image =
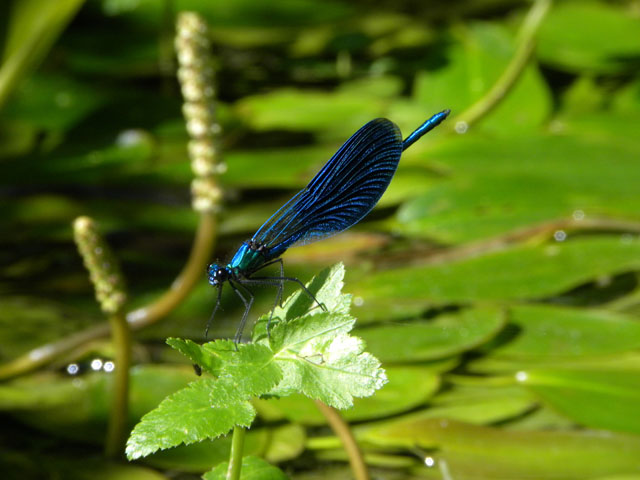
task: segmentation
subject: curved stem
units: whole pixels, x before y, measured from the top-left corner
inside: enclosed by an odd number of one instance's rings
[[[216,219],[213,213],[202,213],[190,255],[183,269],[173,282],[166,293],[149,305],[131,311],[126,314],[126,319],[131,329],[136,330],[154,323],[177,307],[204,275],[205,266],[211,255],[216,237]],[[90,341],[107,336],[109,332],[109,325],[105,323],[82,331],[68,337],[49,343],[40,346],[5,364],[0,366],[0,379],[7,379],[33,370],[50,363],[60,356],[69,352]]]
[[[112,397],[105,448],[105,453],[108,458],[117,458],[124,450],[124,445],[128,415],[129,385],[129,373],[131,361],[131,334],[129,326],[123,313],[116,313],[109,318],[115,350],[115,370],[112,385]]]
[[[229,464],[226,476],[226,480],[239,480],[240,478],[242,464],[244,441],[246,430],[242,427],[235,425],[232,436],[232,441]]]
[[[336,435],[339,437],[348,456],[352,471],[356,480],[369,480],[370,478],[368,470],[361,451],[356,441],[348,424],[341,416],[337,410],[321,402],[316,400],[315,403],[324,416]]]
[[[514,86],[528,64],[535,47],[535,38],[537,31],[550,7],[552,0],[536,0],[527,14],[518,34],[519,42],[515,54],[502,74],[487,93],[463,112],[455,117],[449,124],[458,131],[465,131],[470,126],[476,123],[494,109]]]
[[[180,304],[200,279],[204,278],[206,270],[206,265],[210,258],[213,250],[217,224],[216,219],[213,213],[202,213],[190,255],[183,269],[171,285],[168,291],[150,305],[128,312],[126,316],[128,322],[132,329],[136,330],[154,323],[168,314]]]

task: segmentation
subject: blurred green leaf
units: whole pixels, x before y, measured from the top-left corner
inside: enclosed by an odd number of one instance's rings
[[[369,420],[392,415],[409,410],[423,403],[436,391],[440,384],[439,377],[431,368],[419,366],[405,366],[401,367],[389,367],[385,369],[389,382],[374,396],[354,399],[354,407],[341,412],[341,416],[349,421],[358,421]],[[259,414],[270,420],[285,419],[307,425],[325,425],[326,419],[311,400],[301,395],[292,395],[278,399],[258,400],[254,402]]]
[[[490,355],[500,356],[514,360],[531,360],[542,359],[550,362],[561,359],[590,356],[595,357],[631,351],[640,348],[640,322],[630,317],[603,310],[591,310],[571,308],[549,305],[518,305],[510,307],[508,331],[503,344],[499,344],[490,349]]]
[[[588,427],[640,434],[640,417],[636,414],[640,400],[640,376],[638,370],[597,370],[575,369],[555,369],[553,370],[535,370],[519,372],[516,377],[551,407],[579,423]]]
[[[283,473],[280,469],[257,457],[249,456],[243,458],[240,476],[240,480],[287,480],[289,477]],[[207,473],[202,477],[206,480],[227,480],[228,461],[219,465],[210,472]]]
[[[485,395],[479,395],[475,392],[462,395],[458,394],[457,398],[451,397],[431,407],[391,419],[366,424],[356,429],[357,436],[361,441],[379,446],[412,448],[415,444],[430,447],[436,446],[427,442],[431,441],[429,432],[425,430],[425,425],[431,425],[432,419],[438,419],[444,425],[450,420],[463,421],[475,424],[486,424],[499,422],[520,416],[535,407],[535,398],[523,389],[494,389],[485,391]],[[434,401],[438,401],[438,397],[434,397]]]
[[[43,129],[64,131],[71,128],[93,111],[105,101],[102,91],[84,84],[69,76],[46,74],[35,74],[23,82],[18,87],[11,102],[6,106],[5,113],[12,121],[19,121]]]
[[[144,463],[160,469],[169,470],[178,470],[186,472],[199,473],[210,469],[222,462],[228,461],[231,444],[231,436],[229,435],[214,440],[179,446],[174,448],[157,452],[145,458]],[[304,448],[305,432],[303,428],[297,425],[286,424],[281,426],[252,428],[247,431],[245,436],[244,451],[246,455],[260,455],[272,462],[277,462],[289,460],[298,456]]]
[[[538,37],[538,55],[542,61],[556,68],[572,72],[614,73],[632,70],[640,57],[640,21],[637,17],[626,13],[624,9],[604,2],[584,1],[565,1],[554,5],[545,21],[542,25]]]
[[[424,448],[438,447],[439,451],[432,455],[437,467],[442,463],[453,478],[464,480],[479,479],[557,479],[560,471],[563,479],[577,480],[608,475],[636,473],[640,465],[640,459],[637,454],[640,447],[640,437],[636,436],[594,431],[569,431],[509,432],[495,427],[475,426],[449,420],[430,419],[422,422],[422,429],[415,438],[416,442]],[[417,474],[440,477],[438,471],[431,472],[423,467]]]
[[[210,2],[206,0],[176,0],[174,7],[176,11],[198,11],[212,27],[237,26],[260,26],[283,27],[294,25],[311,25],[317,22],[335,21],[347,15],[352,9],[343,3],[334,1],[323,2],[320,6],[311,0],[289,0],[285,2],[276,2],[271,5],[257,5],[250,0],[221,0],[217,2]],[[102,9],[107,16],[113,16],[124,15],[143,23],[148,24],[158,23],[162,20],[166,6],[153,0],[101,0]]]
[[[587,282],[640,268],[640,239],[624,236],[605,235],[593,237],[577,238],[560,243],[536,245],[517,245],[497,252],[457,260],[441,264],[411,266],[370,273],[355,284],[353,290],[366,301],[364,305],[370,313],[391,298],[398,302],[420,302],[424,306],[459,302],[537,299],[560,293]]]
[[[496,335],[505,326],[505,316],[499,309],[477,309],[465,310],[458,313],[441,315],[430,321],[418,321],[407,323],[397,323],[357,330],[357,334],[366,342],[367,348],[383,362],[398,363],[431,360],[453,356],[476,347],[486,342]]]
[[[251,128],[258,130],[287,129],[297,131],[329,130],[335,136],[343,136],[343,141],[368,121],[381,115],[383,111],[383,100],[373,95],[361,92],[350,91],[330,93],[319,91],[303,91],[286,88],[261,95],[257,95],[245,97],[236,104],[237,112]]]
[[[436,152],[431,154],[446,172],[446,178],[402,206],[390,228],[401,233],[432,238],[442,243],[455,243],[483,238],[542,222],[563,219],[571,219],[577,211],[582,219],[610,218],[640,220],[640,202],[635,186],[640,183],[640,169],[636,167],[640,144],[608,124],[609,119],[600,116],[597,123],[598,135],[580,136],[516,136],[497,142],[493,139],[469,135],[450,142],[439,144]]]
[[[87,443],[99,443],[103,441],[108,415],[108,399],[109,383],[111,378],[109,374],[96,372],[74,377],[51,373],[36,374],[5,383],[0,386],[0,408],[4,411],[13,411],[15,416],[21,421],[32,427],[62,438],[78,440]],[[156,406],[166,396],[186,386],[188,382],[194,379],[193,369],[189,366],[142,366],[131,369],[131,377],[129,419],[131,426],[143,415]]]
[[[9,10],[10,16],[1,64],[0,73],[0,108],[3,106],[9,95],[24,75],[38,64],[47,53],[51,46],[82,4],[84,0],[60,0],[56,2],[50,2],[46,0],[22,0],[12,2]]]
[[[505,69],[514,54],[515,48],[511,36],[505,28],[495,23],[474,23],[453,29],[452,34],[454,42],[448,49],[446,65],[436,70],[422,72],[417,76],[414,87],[414,98],[424,111],[439,111],[445,108],[450,108],[456,116],[477,101],[489,90]],[[540,74],[532,64],[527,67],[513,90],[481,124],[482,128],[503,135],[509,135],[516,131],[530,131],[542,124],[551,111],[551,96]]]

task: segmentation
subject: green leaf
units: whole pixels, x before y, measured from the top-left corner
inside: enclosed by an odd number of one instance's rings
[[[423,305],[465,302],[481,300],[534,299],[554,295],[595,279],[624,272],[640,269],[640,239],[609,235],[596,237],[572,239],[561,243],[537,245],[518,245],[501,251],[440,264],[404,267],[392,270],[370,273],[357,284],[357,294],[365,299],[365,305],[373,314],[392,299],[399,302],[410,301],[419,302]]]
[[[388,384],[373,396],[354,399],[354,407],[341,412],[341,416],[349,421],[359,421],[376,419],[396,414],[410,410],[427,401],[440,386],[440,376],[431,367],[417,366],[388,367],[385,370],[389,380]],[[293,422],[302,423],[306,425],[326,425],[326,420],[313,401],[300,394],[294,394],[289,396],[276,399],[261,400],[253,401],[259,416],[268,421],[273,421],[285,418]]]
[[[195,473],[207,471],[228,460],[231,446],[231,434],[214,440],[179,446],[167,450],[159,451],[144,459],[144,463],[159,469]],[[253,427],[246,432],[243,450],[245,455],[259,455],[271,462],[278,462],[290,460],[299,456],[305,447],[305,431],[302,426],[290,424],[286,424],[276,427]]]
[[[344,265],[339,264],[315,277],[307,286],[329,311],[311,312],[289,320],[288,315],[296,311],[306,312],[312,304],[298,295],[291,296],[278,313],[281,317],[272,329],[270,337],[263,334],[260,343],[236,344],[227,340],[217,340],[200,346],[189,340],[171,339],[166,342],[218,378],[214,379],[201,379],[163,401],[157,409],[146,415],[134,430],[128,442],[127,452],[128,458],[138,458],[154,451],[183,443],[187,444],[207,438],[213,438],[228,432],[234,425],[249,426],[256,414],[248,399],[266,394],[280,396],[298,392],[336,407],[345,408],[353,405],[353,397],[364,397],[372,394],[387,381],[378,359],[363,351],[362,341],[346,333],[352,329],[355,319],[347,314],[350,297],[341,293]]]
[[[633,318],[603,310],[592,310],[562,307],[551,305],[516,305],[509,308],[509,334],[505,343],[495,346],[490,351],[490,356],[496,356],[514,360],[530,360],[555,361],[580,357],[596,357],[620,353],[640,348],[640,323]]]
[[[9,10],[11,14],[4,51],[0,57],[2,59],[0,71],[0,109],[12,89],[26,73],[37,65],[46,54],[62,31],[82,4],[84,0],[61,0],[57,2],[49,2],[45,0],[23,0],[19,2],[13,2]]]
[[[576,369],[558,369],[523,371],[515,376],[520,382],[528,387],[551,407],[579,423],[591,427],[640,434],[640,417],[637,412],[640,401],[640,375],[637,369],[619,370]]]
[[[439,111],[446,107],[457,113],[461,113],[484,95],[501,75],[515,53],[514,40],[506,28],[498,24],[477,22],[456,27],[452,32],[454,42],[446,53],[448,62],[445,66],[434,71],[422,71],[416,78],[413,95],[423,111]],[[514,130],[527,131],[539,125],[545,120],[551,109],[551,98],[544,80],[533,64],[524,69],[522,76],[511,92],[500,102],[495,110],[481,124],[481,128],[490,129],[499,134],[511,134]]]
[[[279,383],[282,378],[281,367],[274,362],[274,354],[267,346],[256,344],[237,344],[237,352],[234,347],[228,348],[231,342],[227,341],[217,342],[206,343],[203,348],[208,353],[219,354],[222,358],[224,363],[220,375],[211,392],[211,399],[214,406],[225,406],[267,393]]]
[[[407,202],[399,209],[396,220],[389,223],[388,228],[406,235],[432,239],[442,243],[459,243],[491,237],[545,222],[578,218],[586,221],[610,218],[623,221],[640,219],[640,201],[635,186],[640,183],[640,171],[637,167],[637,159],[640,155],[640,144],[631,133],[635,121],[627,116],[616,117],[600,113],[591,116],[588,128],[583,117],[558,122],[558,129],[567,133],[553,136],[537,134],[515,135],[496,143],[495,139],[471,134],[457,137],[455,142],[441,142],[429,155],[446,175]]]
[[[238,402],[231,405],[219,406],[211,406],[211,391],[215,388],[216,380],[204,378],[190,384],[187,388],[177,392],[163,400],[157,408],[144,416],[140,422],[134,429],[127,443],[126,454],[129,459],[136,459],[150,454],[159,449],[164,449],[184,443],[188,444],[210,438],[214,438],[227,433],[236,425],[249,427],[255,416],[255,410],[248,401]]]
[[[538,55],[542,61],[556,68],[574,72],[615,73],[632,69],[640,53],[640,41],[638,37],[640,22],[637,17],[625,11],[623,7],[603,2],[585,1],[566,1],[554,5],[541,27],[538,36]]]
[[[362,337],[371,352],[384,362],[407,362],[431,360],[455,355],[471,349],[486,342],[495,336],[505,326],[505,317],[501,310],[485,308],[464,310],[459,313],[441,315],[430,321],[423,321],[380,326],[357,330],[357,334]]]
[[[331,267],[323,270],[308,283],[306,287],[327,310],[334,313],[341,313],[345,314],[349,313],[351,302],[351,295],[342,293],[345,271],[344,266],[341,262]],[[315,302],[303,290],[298,290],[283,303],[282,312],[276,308],[274,315],[281,318],[290,319],[304,315],[309,309],[314,308],[310,313],[315,314],[322,313],[321,309],[317,308]]]
[[[282,381],[271,394],[278,395],[286,395],[298,390],[312,399],[321,400],[328,405],[343,409],[353,406],[353,396],[362,397],[371,395],[387,381],[385,374],[376,358],[364,351],[364,346],[361,340],[343,333],[351,328],[354,322],[352,317],[342,314],[323,313],[305,316],[288,323],[280,323],[273,330],[275,357],[282,368],[284,377]]]
[[[302,91],[290,89],[281,89],[264,94],[245,97],[236,104],[237,112],[247,123],[250,127],[257,130],[286,129],[296,131],[318,130],[322,129],[335,132],[333,136],[347,138],[365,123],[373,118],[380,116],[383,110],[383,100],[365,92],[355,94],[351,91],[331,93],[310,90]],[[335,121],[340,118],[340,122]]]
[[[29,125],[42,129],[65,131],[73,127],[104,103],[104,95],[92,85],[86,85],[69,76],[46,74],[36,74],[28,78],[20,85],[12,99],[7,106],[4,113],[13,121],[25,122]]]
[[[523,389],[515,387],[501,388],[468,388],[462,389],[458,388],[433,398],[434,405],[429,408],[424,409],[388,420],[367,424],[357,428],[356,432],[359,439],[379,446],[402,447],[410,448],[421,443],[425,436],[424,425],[430,423],[432,419],[438,419],[464,421],[476,424],[486,424],[500,422],[520,416],[534,408],[536,403],[535,397]]]
[[[432,457],[436,465],[446,469],[451,478],[462,479],[575,479],[597,478],[606,475],[629,473],[637,473],[640,466],[640,437],[636,436],[594,431],[506,431],[497,427],[476,426],[450,420],[431,419],[424,422],[416,444],[424,448],[437,448]],[[436,472],[423,468],[415,474],[429,475]]]
[[[286,299],[281,306],[276,306],[271,317],[270,313],[262,316],[256,324],[253,333],[253,342],[267,343],[266,326],[267,322],[272,319],[272,326],[281,321],[288,321],[307,314],[312,316],[322,314],[325,310],[339,314],[348,314],[351,303],[351,295],[341,293],[345,271],[344,266],[341,262],[331,267],[323,270],[306,284],[307,290],[313,294],[318,302],[323,306],[324,310],[305,292],[299,289]],[[291,329],[284,329],[275,334],[288,335]],[[271,345],[275,351],[279,347]],[[349,329],[339,331],[348,331]]]
[[[200,346],[191,341],[171,338],[166,342],[187,356],[205,370],[218,377],[211,390],[211,401],[213,406],[220,407],[230,406],[237,402],[242,402],[252,397],[267,393],[283,378],[280,368],[274,361],[273,352],[266,346],[258,344],[236,344],[229,340],[217,340]]]
[[[287,480],[289,477],[284,474],[280,469],[257,457],[247,456],[242,459],[242,464],[240,478],[242,480]],[[228,462],[224,462],[202,477],[206,480],[226,480],[227,476]]]
[[[166,342],[170,346],[189,358],[192,362],[198,365],[203,369],[215,376],[220,375],[223,363],[219,355],[213,354],[198,344],[188,339],[184,340],[179,338],[168,338]],[[232,341],[218,340],[218,344],[223,345],[229,349],[234,349],[235,345]]]

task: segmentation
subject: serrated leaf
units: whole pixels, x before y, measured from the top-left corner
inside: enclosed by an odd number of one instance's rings
[[[344,283],[343,281],[345,273],[344,264],[341,262],[331,267],[323,270],[310,281],[306,286],[308,290],[312,293],[320,303],[324,305],[327,311],[348,314],[351,300],[351,295],[341,293]],[[304,291],[298,290],[288,298],[283,304],[282,311],[285,315],[276,315],[281,318],[290,319],[303,315],[313,307],[315,303]],[[318,313],[323,311],[320,308],[309,313]]]
[[[215,438],[228,432],[236,425],[249,427],[255,416],[255,408],[247,401],[239,402],[224,407],[212,406],[210,399],[211,392],[217,380],[204,378],[190,384],[187,388],[179,391],[163,400],[157,408],[144,416],[140,422],[134,429],[127,443],[126,454],[129,459],[136,459],[150,454],[157,450],[169,448],[183,443],[188,444],[210,438]]]
[[[278,324],[271,333],[270,344],[276,355],[285,350],[304,356],[313,351],[318,351],[320,344],[327,342],[340,333],[350,332],[355,323],[355,318],[345,314],[324,312],[316,315],[309,315],[284,323]]]
[[[266,343],[266,327],[268,320],[272,320],[272,329],[278,322],[291,320],[306,314],[313,315],[321,314],[326,311],[348,314],[351,304],[351,295],[340,293],[344,284],[343,280],[345,272],[344,266],[341,262],[323,270],[306,284],[307,290],[314,295],[318,302],[323,305],[324,309],[320,308],[316,303],[307,293],[300,289],[287,298],[281,306],[277,306],[273,312],[262,316],[256,324],[252,337],[254,342]]]
[[[211,391],[211,398],[213,405],[222,406],[231,405],[235,402],[239,402],[267,393],[277,385],[282,378],[282,372],[280,368],[274,361],[274,354],[267,346],[256,344],[239,344],[237,351],[226,351],[226,342],[220,345],[216,342],[207,343],[203,348],[209,352],[218,352],[224,361],[221,375]],[[218,346],[222,350],[215,350]]]
[[[287,480],[289,477],[277,467],[260,458],[251,456],[247,456],[242,459],[242,463],[240,479],[243,480]],[[228,467],[228,462],[224,462],[215,467],[213,470],[203,475],[204,480],[224,480],[227,478],[226,474]]]
[[[179,338],[168,338],[166,343],[187,357],[203,369],[214,375],[219,375],[222,365],[221,359],[217,356],[205,353],[202,346],[188,339],[184,340]],[[220,342],[228,342],[231,348],[233,348],[233,342],[223,340]]]
[[[288,341],[278,341],[278,349],[275,355],[283,371],[284,379],[272,393],[276,395],[284,395],[298,391],[313,399],[317,399],[337,408],[347,408],[353,406],[353,397],[369,397],[387,381],[384,370],[380,368],[380,362],[370,354],[364,352],[363,342],[358,338],[347,335],[344,331],[353,325],[353,320],[345,315],[326,314],[304,317],[295,321],[295,328],[285,335],[278,333],[278,337]],[[275,327],[279,329],[286,329],[293,322]]]
[[[273,361],[273,352],[266,346],[258,344],[236,344],[229,340],[218,340],[207,343],[201,346],[189,340],[171,338],[167,340],[168,344],[180,351],[207,371],[218,377],[217,381],[212,385],[211,396],[211,404],[218,407],[223,407],[247,400],[252,397],[261,395],[274,388],[282,378],[281,370]]]

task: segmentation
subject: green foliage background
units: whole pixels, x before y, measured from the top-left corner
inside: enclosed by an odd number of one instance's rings
[[[408,150],[380,206],[361,224],[339,237],[289,251],[284,258],[287,273],[306,280],[323,267],[343,260],[347,267],[344,291],[354,295],[356,331],[386,368],[389,382],[375,397],[359,400],[345,413],[380,478],[526,479],[640,479],[640,134],[640,7],[637,1],[555,1],[539,29],[535,53],[515,86],[491,112],[461,135],[451,119]],[[398,2],[198,0],[15,1],[0,6],[0,361],[4,366],[31,350],[103,321],[72,239],[71,221],[80,214],[95,218],[119,258],[129,286],[132,307],[141,306],[163,293],[185,262],[198,220],[189,198],[190,169],[172,46],[175,11],[196,10],[210,22],[217,64],[217,90],[227,172],[219,178],[225,192],[215,256],[224,260],[290,195],[305,184],[346,138],[371,118],[385,115],[399,125],[405,136],[435,111],[452,108],[452,119],[484,96],[506,68],[518,45],[518,29],[530,3],[517,0],[402,1]],[[109,373],[90,371],[89,361],[113,355],[108,341],[93,341],[43,369],[0,382],[0,467],[8,478],[121,478],[163,478],[167,469],[194,476],[227,458],[228,439],[161,452],[134,466],[107,462],[100,457],[108,407]],[[281,465],[294,478],[347,476],[344,453],[310,400],[295,397],[255,401],[260,421],[247,437],[246,451]],[[132,374],[131,425],[169,394],[193,380],[194,372],[163,344],[167,335],[200,340],[216,297],[203,278],[186,302],[160,322],[137,333]],[[233,336],[242,304],[228,292],[214,330],[217,337]],[[261,289],[253,316],[270,308],[274,292]],[[64,370],[71,361],[79,364],[82,374],[71,377]]]

